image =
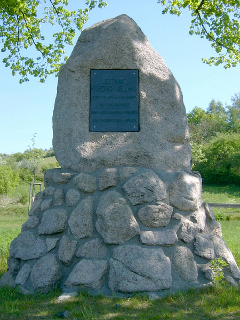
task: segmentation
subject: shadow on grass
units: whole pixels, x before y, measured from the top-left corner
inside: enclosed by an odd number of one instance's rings
[[[0,289],[0,320],[53,320],[58,318],[54,315],[64,310],[70,311],[70,316],[68,319],[88,320],[93,319],[99,320],[110,319],[118,320],[133,319],[144,320],[175,319],[179,320],[188,319],[195,320],[193,319],[209,320],[213,319],[220,320],[240,319],[240,289],[235,287],[225,286],[226,287],[210,288],[196,291],[192,290],[152,301],[147,297],[143,295],[136,295],[131,298],[109,298],[101,296],[93,297],[82,293],[78,296],[67,301],[59,303],[57,299],[61,292],[56,290],[46,295],[25,296],[19,293],[14,289],[4,288]]]

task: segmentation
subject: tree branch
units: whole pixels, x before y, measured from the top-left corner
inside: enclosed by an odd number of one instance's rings
[[[32,34],[31,29],[29,27],[23,11],[20,9],[19,10],[23,16],[25,22],[30,35],[35,47],[37,50],[38,51],[41,53],[44,58],[45,58],[45,54],[38,48],[34,38]]]
[[[206,29],[205,27],[199,11],[202,7],[204,3],[205,0],[202,0],[200,4],[196,10],[195,9],[195,13],[197,13],[200,23],[204,31],[205,35],[212,39],[212,41],[216,43],[218,45],[230,51],[231,51],[233,50],[228,47],[224,45],[220,42],[218,41],[212,36],[210,34]]]
[[[199,9],[200,11],[203,5],[205,0],[202,0],[198,7],[195,11],[197,14],[199,11]]]
[[[59,23],[59,24],[62,28],[64,31],[64,26],[62,25],[60,17],[58,12],[57,9],[52,1],[53,0],[49,0],[58,17]]]

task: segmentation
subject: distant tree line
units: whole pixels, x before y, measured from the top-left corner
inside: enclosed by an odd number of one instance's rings
[[[228,106],[224,107],[222,102],[213,100],[210,102],[209,106],[206,110],[196,107],[189,113],[187,114],[190,131],[191,144],[193,156],[193,161],[192,170],[200,172],[203,178],[204,183],[213,184],[236,184],[240,185],[240,93],[233,95],[231,100],[232,104]]]

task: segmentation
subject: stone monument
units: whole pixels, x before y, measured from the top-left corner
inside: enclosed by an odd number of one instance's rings
[[[45,190],[38,194],[30,212],[30,218],[22,225],[22,232],[11,243],[8,261],[8,272],[1,278],[1,283],[19,287],[22,292],[48,291],[55,286],[61,286],[63,291],[86,290],[93,294],[126,295],[136,292],[145,292],[155,296],[192,287],[201,287],[210,284],[214,276],[210,261],[219,257],[227,262],[228,266],[224,271],[227,280],[235,285],[240,278],[240,272],[232,254],[222,238],[221,228],[207,204],[202,202],[201,176],[191,171],[191,153],[186,113],[180,87],[160,56],[150,45],[146,37],[132,19],[124,14],[113,19],[103,21],[83,31],[67,63],[61,68],[53,117],[53,144],[56,157],[62,168],[45,171]]]

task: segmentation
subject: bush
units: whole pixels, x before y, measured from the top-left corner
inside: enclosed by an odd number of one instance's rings
[[[16,187],[19,183],[19,176],[18,172],[11,169],[11,167],[3,165],[0,165],[0,194],[3,194],[8,193]]]
[[[22,194],[19,198],[19,202],[24,205],[24,204],[28,203],[29,199],[29,198],[28,194]]]
[[[235,133],[228,134],[219,134],[208,142],[203,145],[204,161],[198,161],[197,159],[193,166],[194,170],[198,170],[201,174],[205,183],[212,184],[228,184],[228,183],[240,185],[240,135]]]
[[[52,149],[48,150],[44,157],[44,158],[51,157],[55,156],[54,151],[55,150]]]
[[[25,168],[19,168],[19,171],[18,169],[20,180],[23,182],[27,182],[29,183],[33,181],[34,174],[33,176],[33,174],[29,169]]]

